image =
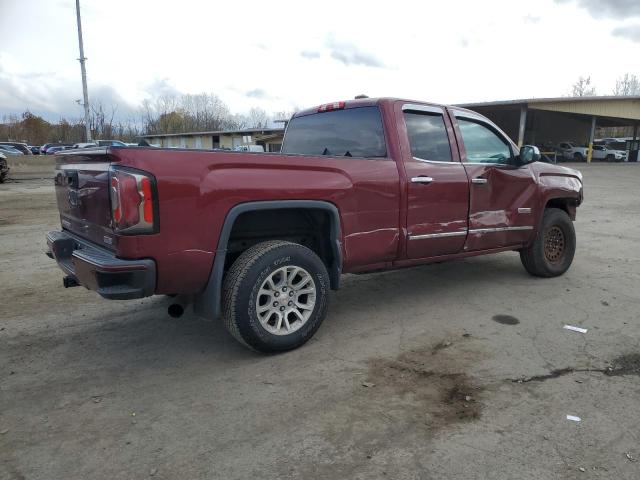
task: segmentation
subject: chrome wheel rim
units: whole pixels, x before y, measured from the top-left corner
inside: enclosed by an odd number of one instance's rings
[[[309,319],[313,311],[316,301],[316,286],[311,274],[303,268],[291,264],[280,268],[271,273],[263,282],[256,297],[256,313],[262,327],[270,333],[276,335],[288,335],[300,329]]]

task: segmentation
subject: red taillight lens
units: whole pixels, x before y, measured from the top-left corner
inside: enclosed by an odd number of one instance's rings
[[[110,193],[113,229],[118,233],[125,234],[137,234],[152,233],[157,231],[157,220],[155,216],[155,188],[152,177],[144,173],[114,168],[111,170]]]

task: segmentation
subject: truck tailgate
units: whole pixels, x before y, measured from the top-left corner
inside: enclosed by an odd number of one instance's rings
[[[55,183],[55,189],[62,228],[106,248],[115,249],[116,238],[111,225],[111,210],[109,192],[109,169],[111,162],[116,159],[109,155],[106,149],[94,149],[90,151],[69,153],[58,156],[56,160]]]

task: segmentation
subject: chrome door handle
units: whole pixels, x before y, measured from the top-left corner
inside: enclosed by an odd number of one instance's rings
[[[412,183],[423,183],[427,184],[433,182],[433,178],[432,177],[424,176],[420,176],[416,177],[412,177],[411,180]]]
[[[474,178],[470,181],[475,184],[487,184],[488,180],[485,178]]]

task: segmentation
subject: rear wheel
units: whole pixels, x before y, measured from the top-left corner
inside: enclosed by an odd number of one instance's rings
[[[608,154],[606,157],[606,161],[609,162],[614,162],[615,160],[615,156],[611,154]]]
[[[584,156],[580,153],[575,153],[573,157],[574,161],[579,162],[583,162],[584,160]]]
[[[274,352],[294,349],[309,340],[320,326],[327,312],[329,280],[326,269],[321,259],[311,250],[301,245],[285,241],[273,240],[260,243],[245,251],[234,263],[225,278],[222,306],[225,325],[231,334],[238,340],[253,349],[263,352]]]
[[[523,266],[531,275],[543,277],[552,277],[561,275],[567,271],[571,264],[575,253],[576,243],[575,231],[571,219],[565,211],[555,208],[545,209],[541,225],[533,242],[529,247],[520,251],[520,255]]]

